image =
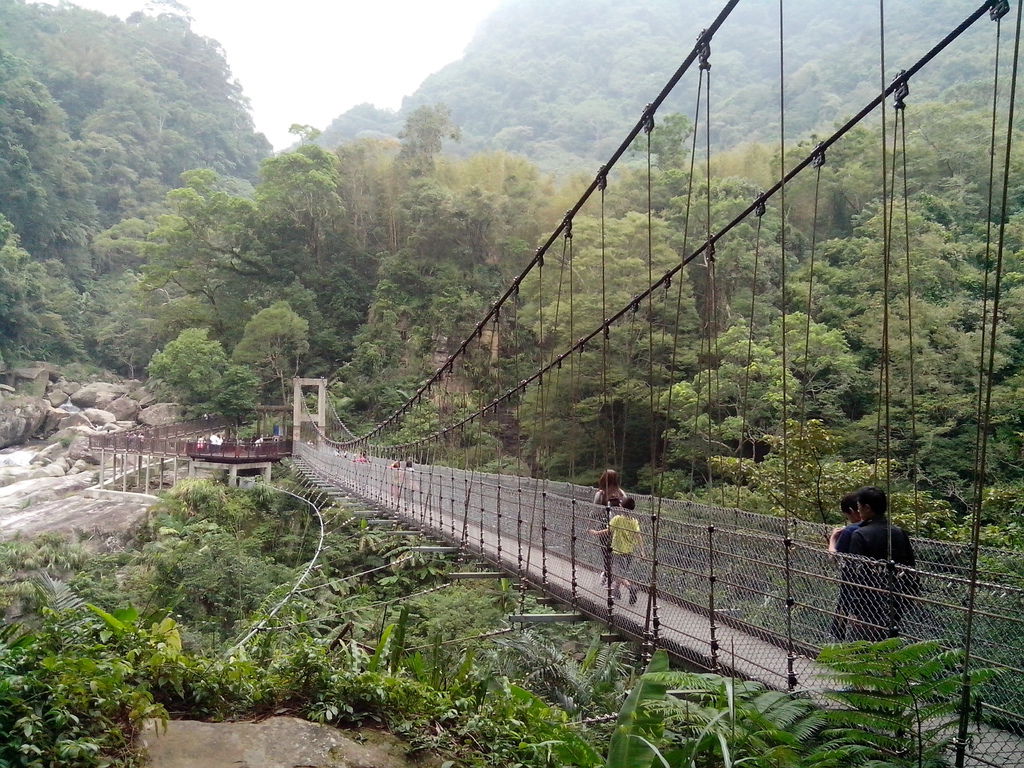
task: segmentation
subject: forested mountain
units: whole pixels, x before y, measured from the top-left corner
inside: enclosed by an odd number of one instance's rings
[[[463,138],[449,149],[459,154],[498,149],[522,154],[547,170],[569,171],[593,168],[607,158],[689,51],[700,32],[722,8],[716,0],[621,3],[610,0],[507,0],[482,26],[462,58],[427,78],[396,113],[361,104],[335,119],[318,140],[329,149],[358,136],[397,136],[406,118],[419,106],[446,105]],[[878,8],[870,4],[796,0],[786,3],[786,70],[790,79],[787,120],[788,135],[797,137],[832,126],[839,119],[848,117],[878,90]],[[712,44],[712,142],[724,150],[746,141],[778,138],[778,4],[764,0],[743,0],[732,13]],[[907,65],[967,15],[964,4],[955,0],[895,0],[887,5],[886,39],[891,73]],[[937,63],[919,94],[931,100],[984,77],[989,42],[981,35],[969,35],[959,42],[956,60]],[[693,114],[692,98],[677,92],[662,111]]]
[[[136,375],[192,413],[217,413],[242,426],[259,402],[282,403],[292,375],[327,377],[332,406],[355,433],[364,436],[400,407],[403,413],[370,447],[379,455],[407,455],[412,440],[417,461],[591,484],[605,466],[617,468],[629,490],[834,523],[841,494],[866,483],[887,485],[894,519],[918,535],[1024,550],[1024,144],[1008,125],[1009,34],[985,17],[915,78],[900,122],[874,112],[751,216],[738,220],[787,167],[816,152],[822,133],[878,91],[879,37],[870,5],[787,0],[787,142],[780,143],[775,1],[745,0],[711,47],[711,149],[704,112],[695,123],[696,71],[682,86],[553,246],[485,327],[475,324],[521,272],[716,10],[712,3],[508,0],[459,63],[430,78],[397,116],[359,107],[315,142],[309,133],[295,149],[269,158],[214,42],[194,36],[179,15],[135,16],[125,23],[73,8],[0,1],[0,363],[42,359]],[[127,598],[159,609],[141,620],[134,611],[46,619],[35,640],[15,639],[26,687],[6,692],[23,708],[6,728],[44,741],[63,729],[37,728],[37,691],[60,690],[53,722],[69,723],[94,765],[127,765],[99,752],[92,732],[120,739],[122,725],[169,710],[214,718],[288,710],[325,723],[373,718],[459,755],[471,744],[488,754],[466,765],[601,765],[589,747],[565,759],[551,745],[577,746],[560,728],[567,718],[500,679],[578,683],[589,699],[550,694],[578,720],[615,711],[605,643],[592,676],[557,669],[531,647],[519,659],[502,648],[479,675],[463,644],[528,602],[503,584],[477,601],[469,589],[404,599],[446,572],[370,526],[332,526],[323,548],[326,595],[296,588],[295,574],[320,547],[304,506],[258,487],[235,493],[201,480],[181,484],[139,535],[147,551],[94,560],[77,586],[105,611]],[[975,7],[973,0],[891,0],[886,38],[888,78],[935,43]],[[854,744],[818,758],[797,759],[789,714],[766,751],[762,712],[748,710],[752,765],[919,765],[899,719],[884,757]],[[225,645],[284,592],[294,601],[245,653],[223,653]],[[6,550],[5,609],[38,553],[18,540]],[[984,482],[978,483],[979,410],[991,403]],[[463,346],[435,389],[408,406],[411,394]],[[685,259],[686,267],[642,302],[636,297]],[[686,715],[702,735],[719,706]],[[721,713],[736,711],[731,680],[722,680]],[[397,629],[387,628],[382,607],[402,600]],[[740,222],[700,255],[694,250],[733,220]],[[525,393],[487,407],[531,377]],[[931,687],[940,668],[930,662],[920,672]],[[994,63],[996,29],[1004,35],[999,69]],[[48,562],[77,562],[55,546]],[[97,689],[117,706],[98,713]],[[684,760],[719,764],[714,752]],[[556,357],[591,332],[584,348]],[[960,701],[960,670],[949,688]]]
[[[8,221],[17,243],[4,231],[5,252],[12,261],[19,247],[29,254],[32,266],[0,265],[0,293],[34,296],[44,307],[26,308],[18,321],[8,315],[0,352],[70,355],[98,346],[93,330],[104,312],[108,293],[122,291],[110,281],[120,279],[124,269],[140,267],[140,254],[120,242],[125,232],[138,232],[137,219],[162,206],[166,192],[180,183],[180,173],[193,168],[213,168],[240,189],[251,188],[261,160],[270,153],[269,143],[255,131],[240,87],[232,78],[218,44],[191,32],[188,21],[175,13],[135,14],[126,22],[69,5],[51,6],[15,0],[0,0],[0,214]]]
[[[411,106],[397,138],[361,138],[330,151],[309,141],[264,163],[250,185],[261,146],[213,43],[193,37],[177,16],[135,17],[125,24],[69,8],[45,9],[9,2],[2,6],[24,51],[5,55],[5,109],[21,104],[1,126],[14,150],[3,157],[0,288],[5,305],[0,349],[6,359],[86,360],[127,374],[158,373],[178,400],[199,413],[215,409],[209,392],[257,379],[262,399],[280,402],[294,373],[329,376],[338,410],[355,427],[374,423],[401,404],[457,346],[575,200],[582,183],[554,181],[516,153],[474,151],[473,124],[458,125],[458,106]],[[908,219],[895,218],[913,275],[882,287],[879,255],[896,241],[883,235],[884,201],[898,213],[903,205],[882,192],[879,124],[870,120],[833,147],[815,185],[806,175],[788,186],[785,253],[789,284],[783,296],[781,224],[771,205],[761,230],[746,222],[718,244],[716,273],[695,262],[676,283],[681,310],[663,303],[611,331],[616,352],[606,365],[591,349],[579,358],[581,381],[568,389],[563,378],[479,436],[479,466],[501,466],[501,451],[516,446],[529,471],[558,478],[614,459],[633,487],[651,487],[651,430],[667,494],[701,495],[727,479],[743,506],[774,509],[770,459],[758,478],[734,463],[738,453],[777,446],[783,415],[822,422],[821,440],[804,446],[810,467],[833,461],[837,478],[878,467],[880,313],[890,304],[895,349],[910,350],[908,315],[914,316],[914,365],[895,363],[889,404],[895,419],[917,419],[892,446],[893,481],[931,492],[932,534],[963,535],[958,518],[969,482],[976,416],[978,349],[992,231],[987,211],[993,25],[985,18],[912,81],[906,146]],[[651,135],[651,175],[648,179],[642,140],[610,178],[602,215],[591,204],[574,219],[574,279],[578,279],[573,333],[580,334],[645,287],[649,196],[653,274],[658,275],[754,199],[778,175],[778,147],[770,3],[750,2],[751,13],[724,26],[712,49],[712,124],[718,131],[707,175],[702,145],[691,159],[692,106],[666,104]],[[795,0],[789,7],[788,162],[814,148],[813,128],[844,113],[838,93],[824,83],[846,82],[845,99],[877,89],[877,38],[864,9],[817,17],[818,5]],[[563,105],[576,104],[584,75],[594,98],[627,94],[638,104],[652,99],[665,75],[639,75],[683,12],[643,6],[627,24],[626,10],[597,2],[577,7],[572,25],[534,27],[550,57],[565,50]],[[485,402],[568,342],[568,328],[545,326],[564,310],[560,271],[549,262],[544,284],[524,283],[513,312],[454,381],[458,393],[426,402],[389,440],[416,438]],[[1019,247],[1022,185],[1013,174],[994,398],[998,436],[992,445],[991,472],[1007,489],[991,519],[1003,523],[1017,507],[1024,416],[1016,406],[1023,388],[1024,324]],[[924,17],[914,3],[896,3],[888,39],[892,70],[920,55],[970,10],[964,2],[942,0]],[[646,26],[662,42],[612,65],[573,70],[581,40],[600,37],[608,16],[622,29]],[[510,52],[527,43],[528,11],[552,23],[568,6],[508,3],[490,24]],[[64,61],[57,54],[79,39],[80,23],[97,40],[125,38],[119,53]],[[171,43],[130,43],[159,33],[188,46],[172,76],[149,56]],[[621,141],[623,134],[594,127],[593,137],[566,137],[564,146],[598,153]],[[675,407],[652,411],[648,386],[637,378],[656,355],[653,387]],[[141,94],[150,79],[209,111]],[[536,55],[514,60],[526,83],[541,82]],[[148,66],[123,97],[128,61]],[[525,92],[507,102],[550,117]],[[212,80],[205,96],[182,84],[202,75]],[[805,350],[780,361],[784,317],[787,342]],[[475,108],[480,120],[497,102],[483,93]],[[806,515],[825,515],[820,485]],[[443,152],[461,132],[463,157]],[[650,323],[658,331],[653,351],[642,340]],[[991,534],[1015,540],[1020,530],[1008,525]],[[177,165],[194,167],[170,191]],[[706,390],[711,379],[724,382],[711,403]],[[679,102],[691,101],[693,82],[680,86]],[[493,124],[520,125],[510,113]],[[810,57],[815,45],[834,55]]]

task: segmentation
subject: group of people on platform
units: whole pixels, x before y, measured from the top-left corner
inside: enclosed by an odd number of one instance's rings
[[[234,447],[245,448],[250,446],[255,447],[278,444],[280,441],[280,436],[276,434],[268,436],[260,436],[250,439],[238,439],[226,437],[220,432],[214,432],[207,436],[199,436],[196,442],[197,446],[201,449],[207,446],[217,447],[221,447],[226,445]]]
[[[888,502],[885,491],[869,485],[842,497],[840,507],[847,523],[831,532],[827,550],[834,554],[860,557],[841,557],[838,600],[829,632],[835,640],[878,640],[897,635],[909,600],[920,593],[914,550],[907,532],[887,520]],[[604,527],[589,529],[601,547],[603,566],[600,583],[608,586],[612,598],[619,599],[626,589],[630,605],[636,603],[638,591],[634,560],[642,545],[640,522],[633,514],[636,502],[622,489],[618,473],[612,469],[606,469],[599,478],[593,503],[603,509]]]
[[[223,445],[224,439],[223,435],[217,432],[213,432],[208,437],[204,436],[200,436],[196,442],[197,446],[201,449],[208,445],[216,447]]]

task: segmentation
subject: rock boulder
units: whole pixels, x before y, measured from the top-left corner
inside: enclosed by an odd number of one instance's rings
[[[16,368],[12,372],[15,388],[21,393],[28,396],[41,397],[45,394],[52,374],[56,378],[56,369],[48,363],[39,362]]]
[[[114,414],[106,410],[98,408],[85,408],[82,413],[94,426],[102,426],[113,423],[116,419]]]
[[[157,397],[143,386],[139,386],[130,393],[130,397],[137,401],[142,409],[157,403]]]
[[[70,427],[83,427],[92,430],[92,423],[85,417],[84,413],[75,413],[67,415],[60,423],[60,430],[62,431]]]
[[[182,420],[182,416],[180,408],[177,404],[171,403],[157,403],[142,410],[139,414],[139,421],[148,426],[162,426],[172,424]]]
[[[46,399],[53,408],[56,408],[68,402],[69,398],[68,394],[59,389],[53,389],[47,394]]]
[[[36,453],[30,460],[30,464],[37,465],[50,463],[58,459],[67,449],[61,442],[57,441],[52,443]]]
[[[310,768],[422,768],[441,766],[441,759],[423,750],[412,756],[410,746],[388,732],[368,728],[346,731],[290,717],[273,717],[256,723],[209,723],[179,720],[170,721],[165,728],[147,727],[139,738],[149,755],[151,768],[211,768],[228,765],[249,766],[253,768],[280,768],[295,766]]]
[[[114,415],[116,421],[130,421],[136,418],[140,410],[140,403],[128,396],[122,396],[110,402],[104,409]]]
[[[87,385],[78,390],[71,395],[71,402],[81,408],[96,408],[105,409],[113,401],[121,397],[127,393],[127,387],[122,384],[102,382],[95,382]]]
[[[44,435],[49,435],[60,428],[61,423],[71,415],[63,410],[55,408],[49,408],[47,412],[46,417],[42,426],[38,431]]]
[[[16,397],[4,399],[0,404],[0,448],[22,443],[36,433],[45,422],[49,409],[48,404],[41,399],[29,397]]]

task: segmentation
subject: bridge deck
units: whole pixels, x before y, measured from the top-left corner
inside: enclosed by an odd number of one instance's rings
[[[451,543],[628,637],[653,642],[697,668],[758,680],[775,689],[791,688],[823,704],[830,685],[828,671],[814,660],[836,606],[837,566],[818,543],[802,543],[767,528],[764,518],[748,529],[737,516],[732,525],[722,522],[721,514],[743,515],[738,511],[688,505],[685,510],[695,518],[706,512],[719,515],[718,523],[669,521],[654,536],[640,513],[646,545],[629,577],[643,586],[633,606],[625,595],[613,600],[600,578],[602,556],[590,529],[602,524],[594,516],[604,511],[576,497],[591,491],[527,478],[502,478],[437,466],[408,470],[378,459],[362,464],[329,449],[299,443],[296,460],[300,468],[326,490],[338,488],[367,500],[424,534]],[[928,573],[921,604],[904,619],[904,635],[946,637],[952,646],[958,630],[957,591],[964,588],[957,564],[940,566],[949,553],[936,554],[924,546],[923,563],[939,572],[943,566],[951,573]],[[967,765],[1024,768],[1024,742],[1013,733],[985,726],[974,727]],[[992,615],[992,646],[977,645],[981,652],[1008,660],[1004,667],[1013,673],[1022,660],[1014,644],[1021,638],[1007,634],[1020,619]],[[1004,585],[983,585],[1002,601],[1016,587]],[[792,598],[792,611],[786,612],[787,589]],[[1003,710],[1015,724],[1016,710]],[[998,687],[985,698],[1006,694]]]

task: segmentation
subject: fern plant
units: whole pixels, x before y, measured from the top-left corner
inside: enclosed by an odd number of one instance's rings
[[[624,694],[620,683],[628,677],[628,647],[623,644],[608,644],[594,638],[585,654],[579,658],[565,651],[562,644],[545,637],[542,632],[528,630],[494,640],[494,651],[489,654],[490,665],[496,673],[517,681],[546,700],[556,704],[573,716],[586,716],[603,713],[616,706]]]
[[[826,712],[831,726],[824,735],[826,742],[810,765],[821,768],[835,764],[829,752],[857,747],[862,761],[911,768],[926,768],[946,765],[949,745],[954,735],[962,692],[963,651],[942,649],[935,641],[908,644],[897,637],[877,643],[860,642],[826,647],[819,656],[819,662],[831,667],[834,686],[826,695],[840,706]],[[970,672],[971,689],[993,677],[994,670],[976,669]]]
[[[668,737],[663,751],[665,759],[671,765],[713,768],[744,765],[778,768],[802,765],[803,758],[815,747],[815,739],[825,724],[825,714],[811,702],[787,693],[768,689],[761,684],[717,675],[682,672],[665,672],[649,676],[668,687],[666,698],[647,705],[663,719]]]

